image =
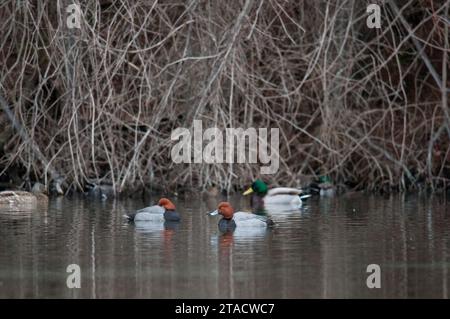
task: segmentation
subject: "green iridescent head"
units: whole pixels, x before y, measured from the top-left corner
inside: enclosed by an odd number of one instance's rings
[[[319,183],[330,183],[332,182],[330,177],[327,175],[323,175],[325,176],[320,176],[319,179]]]
[[[255,193],[260,196],[265,196],[268,190],[268,188],[266,184],[261,180],[258,179],[254,181],[249,189],[245,192],[244,191],[244,195],[249,195],[247,194]]]

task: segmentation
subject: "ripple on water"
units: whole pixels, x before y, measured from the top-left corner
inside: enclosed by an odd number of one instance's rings
[[[152,223],[128,223],[122,215],[149,204],[149,202],[127,200],[121,201],[91,202],[82,198],[59,198],[50,200],[48,211],[22,214],[0,212],[0,298],[24,297],[103,298],[185,298],[287,298],[332,297],[336,298],[371,297],[395,298],[414,297],[448,297],[450,254],[450,213],[448,201],[442,197],[404,196],[379,197],[362,195],[355,198],[310,199],[300,210],[268,213],[277,225],[272,229],[257,228],[238,229],[233,233],[220,234],[217,225],[218,219],[205,215],[214,205],[199,198],[173,200],[182,214],[182,221],[176,224]],[[378,263],[383,271],[382,290],[369,290],[365,285],[367,264]],[[73,262],[81,266],[83,288],[75,292],[66,288],[66,267]],[[247,203],[238,197],[229,199],[236,208],[244,210]]]

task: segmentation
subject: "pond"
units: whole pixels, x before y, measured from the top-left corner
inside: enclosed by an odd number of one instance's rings
[[[50,201],[48,211],[25,214],[7,214],[0,211],[0,298],[448,298],[450,285],[450,201],[440,196],[409,194],[387,196],[355,194],[336,198],[310,198],[300,210],[272,215],[275,225],[273,229],[258,229],[222,234],[217,228],[218,216],[206,216],[223,198],[200,197],[176,198],[173,201],[183,216],[179,224],[154,224],[144,227],[126,222],[122,215],[159,199],[94,201],[83,198],[57,198]],[[77,264],[81,270],[80,288],[68,288],[66,282],[68,277],[67,266]],[[371,273],[366,270],[372,263],[380,266],[380,288],[369,289],[366,282]],[[248,210],[248,199],[236,196],[228,199],[239,210]]]

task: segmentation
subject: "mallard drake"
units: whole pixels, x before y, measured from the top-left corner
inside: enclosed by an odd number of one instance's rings
[[[252,194],[251,203],[252,208],[269,208],[275,206],[289,206],[293,208],[299,208],[302,204],[303,200],[311,196],[303,194],[303,190],[294,188],[280,187],[269,189],[267,185],[261,180],[257,179],[252,183],[251,187],[244,192],[243,195],[247,195]]]
[[[48,205],[48,200],[46,187],[40,183],[35,183],[31,191],[31,192],[16,190],[9,190],[0,192],[0,209],[14,209],[19,208],[26,209],[32,209],[37,207],[42,206]]]
[[[336,192],[336,188],[331,179],[329,176],[320,176],[318,182],[319,183],[313,183],[310,187],[311,191],[321,196],[328,197],[334,196]]]
[[[207,214],[211,216],[220,215],[222,216],[218,224],[219,230],[223,232],[232,231],[237,227],[239,228],[250,227],[269,227],[274,225],[273,221],[265,216],[263,216],[245,212],[234,212],[233,208],[229,202],[221,202],[216,210],[215,210]]]
[[[143,221],[148,221],[159,222],[170,221],[175,222],[180,221],[180,215],[176,210],[175,206],[169,199],[165,198],[161,198],[158,202],[158,204],[140,209],[132,213],[123,216],[130,221],[136,221],[134,222]]]

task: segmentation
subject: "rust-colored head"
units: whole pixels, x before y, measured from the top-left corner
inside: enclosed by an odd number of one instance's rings
[[[224,217],[222,218],[229,219],[233,218],[234,210],[230,203],[228,202],[220,202],[218,206],[218,213]]]
[[[170,210],[174,211],[175,210],[175,206],[169,199],[165,198],[161,198],[158,203],[158,205],[166,209],[166,210]]]

